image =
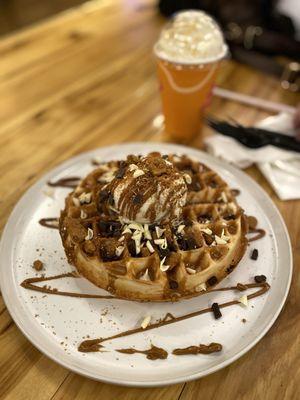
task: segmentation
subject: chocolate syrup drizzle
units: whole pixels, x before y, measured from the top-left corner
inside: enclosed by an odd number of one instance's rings
[[[253,234],[257,233],[258,234],[254,236],[249,239],[248,238],[248,242],[250,242],[255,241],[260,239],[266,235],[266,231],[263,229],[257,228],[255,229],[249,229],[248,235],[249,234]]]
[[[62,178],[58,180],[53,182],[49,181],[46,183],[51,187],[57,187],[70,188],[75,189],[78,185],[81,179],[80,177],[68,177],[66,178]]]
[[[174,355],[179,355],[177,356],[183,355],[187,355],[192,354],[190,355],[201,354],[210,354],[216,352],[218,352],[222,350],[222,345],[218,343],[213,342],[208,345],[201,344],[198,346],[191,346],[184,348],[178,348],[173,350],[172,353]]]
[[[222,351],[222,345],[218,343],[211,343],[208,345],[200,344],[199,346],[195,346],[195,345],[183,348],[177,348],[172,351],[172,354],[177,356],[186,355],[209,354],[216,352]],[[130,348],[118,349],[116,351],[121,353],[130,355],[133,354],[138,353],[146,355],[146,358],[151,360],[164,359],[168,358],[168,352],[164,349],[156,346],[152,344],[150,348],[145,350],[139,350],[134,348]],[[101,347],[103,347],[99,345]]]
[[[151,349],[142,350],[138,350],[133,348],[117,349],[116,351],[120,353],[127,354],[133,354],[138,353],[146,355],[146,358],[150,360],[165,359],[168,357],[168,353],[165,349],[157,347],[152,344],[150,348]]]
[[[70,277],[73,278],[79,278],[80,276],[75,272],[71,272],[62,274],[48,277],[43,276],[41,277],[35,277],[26,279],[20,284],[23,288],[31,290],[49,294],[53,294],[63,296],[82,298],[108,299],[115,298],[114,296],[108,295],[102,295],[90,294],[70,292],[65,291],[61,291],[57,289],[46,286],[41,287],[34,284],[36,283],[45,282],[62,278]]]
[[[43,218],[39,220],[39,224],[44,227],[51,229],[59,229],[58,225],[59,219],[60,218],[55,217],[53,218]]]
[[[107,337],[89,340],[82,341],[79,345],[78,350],[82,352],[88,351],[92,351],[89,349],[90,343],[93,347],[97,351],[97,346],[106,341],[112,340],[123,337],[132,335],[138,333],[144,332],[150,330],[159,328],[163,326],[179,322],[183,320],[195,317],[203,314],[212,312],[212,308],[209,307],[204,309],[192,312],[178,317],[174,317],[170,319],[167,319],[166,316],[155,323],[151,324],[144,328],[140,327],[121,332],[117,334]],[[258,290],[251,294],[247,296],[248,300],[255,298],[262,295],[266,293],[270,288],[269,284],[265,282],[260,284],[256,283],[245,284],[247,289],[252,288],[259,288]],[[231,301],[220,303],[218,307],[223,308],[240,304],[239,300],[231,300]],[[213,291],[238,290],[236,285],[231,287],[210,290]]]

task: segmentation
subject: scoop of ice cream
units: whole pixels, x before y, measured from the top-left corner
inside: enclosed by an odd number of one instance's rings
[[[110,184],[109,190],[112,196],[114,207],[125,222],[131,221],[150,224],[159,222],[166,219],[171,220],[177,220],[181,214],[182,208],[185,204],[187,195],[187,187],[184,178],[180,172],[176,170],[170,161],[164,158],[158,153],[152,153],[144,157],[136,158],[128,158],[127,162],[121,166],[114,179]]]
[[[217,23],[208,15],[202,11],[191,10],[178,13],[162,31],[159,39],[155,47],[156,54],[161,58],[165,59],[171,62],[190,63],[210,62],[223,58],[227,51],[227,47],[224,41],[223,35]]]

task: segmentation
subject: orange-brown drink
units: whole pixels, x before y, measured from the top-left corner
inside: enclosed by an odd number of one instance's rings
[[[203,110],[209,103],[220,61],[228,52],[220,29],[214,20],[204,12],[191,10],[178,13],[168,25],[163,29],[159,39],[155,46],[155,52],[157,59],[158,76],[160,85],[163,112],[165,120],[165,131],[173,140],[181,142],[188,141],[200,133],[202,121]]]

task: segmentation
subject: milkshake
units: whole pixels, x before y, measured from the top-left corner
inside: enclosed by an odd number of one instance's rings
[[[169,24],[163,29],[154,49],[157,60],[157,67],[161,93],[163,113],[165,118],[165,131],[171,139],[181,142],[186,142],[198,135],[201,129],[204,108],[208,105],[220,62],[227,55],[227,49],[222,32],[216,22],[208,15],[201,11],[189,10],[176,14]]]

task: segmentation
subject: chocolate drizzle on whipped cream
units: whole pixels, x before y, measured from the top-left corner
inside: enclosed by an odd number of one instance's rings
[[[174,168],[172,163],[166,159],[161,157],[160,153],[151,153],[144,157],[128,156],[127,160],[121,162],[113,180],[105,187],[105,191],[110,194],[107,199],[109,206],[113,206],[120,216],[127,222],[150,223],[159,222],[165,219],[177,220],[180,216],[183,207],[186,201],[187,191],[187,186],[183,174]]]

